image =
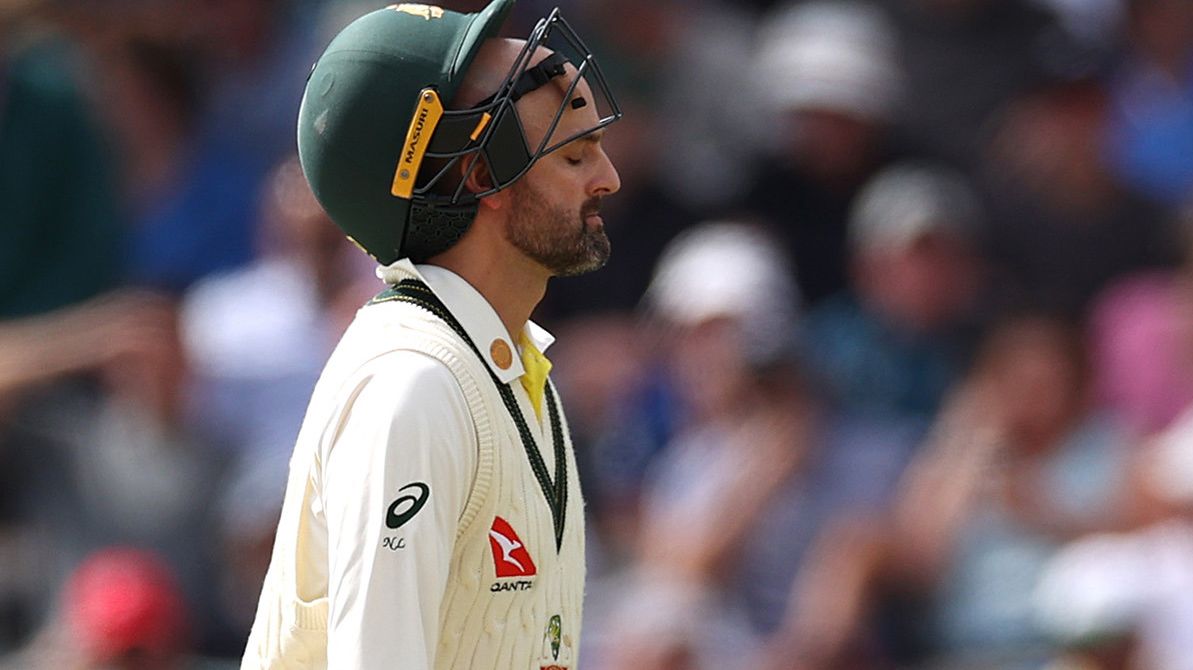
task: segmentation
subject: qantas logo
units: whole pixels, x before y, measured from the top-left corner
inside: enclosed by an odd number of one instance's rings
[[[497,578],[533,576],[537,573],[537,569],[528,551],[516,533],[506,520],[500,517],[495,517],[489,533],[489,537]]]

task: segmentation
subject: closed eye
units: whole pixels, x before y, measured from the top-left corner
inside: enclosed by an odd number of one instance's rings
[[[591,156],[593,151],[599,150],[602,139],[605,133],[605,129],[598,129],[575,140],[576,149],[578,154],[577,156],[565,156],[569,164],[573,166],[578,166],[587,158]]]

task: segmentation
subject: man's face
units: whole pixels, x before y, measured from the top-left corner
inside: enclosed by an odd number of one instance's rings
[[[573,276],[599,269],[608,261],[610,246],[599,211],[601,198],[617,191],[620,186],[619,175],[601,146],[602,129],[567,144],[541,158],[524,177],[510,187],[511,207],[506,236],[511,244],[556,276]],[[576,71],[569,64],[568,75],[525,96],[517,105],[532,151],[543,140],[557,111],[564,102],[563,96]],[[592,90],[582,81],[566,106],[559,123],[547,140],[547,146],[597,125],[600,117]]]

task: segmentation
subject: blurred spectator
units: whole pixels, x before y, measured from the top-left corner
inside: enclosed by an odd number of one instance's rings
[[[1076,541],[1054,559],[1035,593],[1038,617],[1051,632],[1071,646],[1086,647],[1118,641],[1132,653],[1133,667],[1187,670],[1193,667],[1193,659],[1188,652],[1188,641],[1193,638],[1193,422],[1193,412],[1187,412],[1138,452],[1135,464],[1140,528],[1130,533],[1098,535]]]
[[[206,549],[208,508],[197,504],[214,483],[219,465],[183,420],[186,369],[173,305],[136,296],[78,308],[78,325],[85,314],[103,325],[80,334],[55,333],[42,345],[49,350],[81,337],[82,345],[100,352],[116,349],[120,356],[96,362],[94,381],[55,384],[27,397],[5,427],[4,449],[19,479],[12,493],[28,548],[29,564],[11,566],[12,578],[24,583],[29,617],[40,618],[48,595],[70,567],[93,549],[115,542],[154,548],[170,561],[196,607],[203,604],[210,578]],[[90,337],[111,338],[111,343],[89,345]],[[122,309],[128,314],[115,321]]]
[[[201,104],[176,183],[142,216],[131,244],[131,270],[133,281],[179,292],[208,273],[229,269],[248,262],[252,255],[256,197],[269,169],[292,149],[294,128],[308,65],[317,57],[313,23],[302,4],[273,0],[208,0],[197,5],[188,26],[190,43],[201,61]]]
[[[1116,175],[1128,185],[1154,201],[1170,205],[1181,204],[1193,191],[1193,4],[1183,0],[1128,0],[1127,52],[1111,80],[1108,152]]]
[[[1150,435],[1167,425],[1193,400],[1193,363],[1189,346],[1193,339],[1193,305],[1187,287],[1178,279],[1158,272],[1135,276],[1115,284],[1098,299],[1092,315],[1091,326],[1096,347],[1100,394],[1107,406],[1116,410],[1139,435]]]
[[[643,501],[641,584],[627,597],[613,626],[618,633],[613,667],[641,667],[637,661],[663,652],[688,657],[692,667],[727,667],[729,659],[743,659],[757,635],[771,632],[782,617],[790,581],[820,529],[837,516],[875,508],[886,500],[906,454],[906,436],[886,425],[862,424],[832,413],[800,378],[792,341],[798,298],[785,263],[768,238],[751,228],[722,224],[696,228],[677,239],[662,258],[647,297],[654,312],[672,328],[668,370],[685,415],[680,429],[656,465]],[[694,635],[719,627],[715,645]],[[656,639],[671,640],[674,647],[655,648]]]
[[[152,553],[129,548],[113,547],[93,553],[75,569],[67,583],[54,619],[47,624],[36,641],[8,667],[35,670],[74,668],[82,670],[180,670],[193,666],[187,659],[189,626],[186,602],[168,565]]]
[[[1137,270],[1172,265],[1177,259],[1175,239],[1164,212],[1117,182],[1103,161],[1107,107],[1105,91],[1093,81],[1048,88],[1016,101],[1002,118],[986,153],[983,175],[990,194],[989,253],[997,271],[996,283],[1012,303],[1028,299],[1079,316],[1087,309],[1089,300],[1116,278]]]
[[[888,131],[903,101],[903,74],[898,65],[894,34],[881,12],[859,1],[792,3],[765,20],[758,55],[751,68],[753,84],[762,92],[765,108],[775,116],[767,147],[772,152],[740,207],[774,223],[782,247],[798,269],[798,283],[805,300],[812,305],[847,286],[846,222],[851,201],[862,185],[892,157]]]
[[[135,247],[142,230],[184,185],[188,178],[201,106],[199,74],[195,54],[181,46],[168,42],[169,37],[147,37],[130,30],[97,42],[97,70],[104,75],[94,82],[101,109],[120,154],[126,208],[132,220],[131,236]]]
[[[670,316],[660,311],[659,300],[674,301],[690,298],[691,310],[729,310],[733,312],[752,309],[751,304],[762,302],[776,310],[772,316],[758,314],[756,320],[768,330],[754,339],[776,349],[790,348],[795,339],[789,329],[799,299],[788,278],[773,275],[788,266],[777,250],[762,250],[757,244],[770,239],[761,233],[736,225],[711,228],[702,233],[685,232],[680,239],[696,239],[685,244],[676,239],[668,248],[696,248],[697,241],[701,257],[685,251],[683,264],[660,264],[642,305],[645,315],[636,326],[636,342],[631,346],[619,345],[617,358],[637,370],[618,373],[623,364],[614,364],[601,357],[593,357],[593,364],[568,372],[565,378],[601,383],[615,374],[624,386],[607,409],[608,418],[592,432],[587,452],[590,504],[596,509],[599,527],[614,535],[605,537],[615,545],[624,542],[636,543],[639,496],[646,470],[675,435],[691,410],[681,390],[682,384],[670,370],[674,340]],[[708,272],[699,263],[715,264],[724,271],[722,278],[700,291],[679,288],[682,282],[694,282],[697,276]],[[604,346],[618,346],[619,338],[602,328],[582,335],[583,340],[604,334]],[[589,385],[581,393],[580,417],[585,417],[594,392]],[[712,243],[721,240],[728,241],[724,256],[718,255]],[[762,253],[766,265],[752,267]],[[685,313],[676,318],[685,323],[690,317]],[[740,306],[728,304],[740,298]],[[664,269],[669,279],[659,278]],[[712,317],[697,313],[693,318]]]
[[[83,83],[89,74],[82,54],[71,40],[40,19],[40,2],[0,3],[0,551],[5,567],[0,573],[0,651],[27,632],[34,595],[43,584],[22,582],[20,567],[34,562],[19,502],[27,486],[11,441],[11,423],[32,388],[108,361],[127,350],[123,343],[92,339],[99,329],[110,335],[122,325],[107,319],[112,316],[131,316],[128,311],[70,307],[113,289],[121,273],[121,222],[115,185],[110,178],[111,157],[100,133]]]
[[[183,334],[195,371],[192,401],[195,421],[209,430],[212,440],[235,455],[251,459],[291,451],[312,390],[328,355],[357,308],[364,304],[380,284],[368,278],[356,252],[322,210],[306,182],[297,158],[289,158],[276,166],[260,195],[259,259],[245,267],[205,279],[188,292],[182,308]]]
[[[1125,525],[1126,466],[1130,446],[1121,428],[1091,404],[1087,365],[1078,332],[1054,318],[1028,316],[1009,319],[994,329],[983,347],[970,379],[953,394],[926,444],[905,477],[891,519],[823,554],[810,573],[828,582],[805,581],[794,595],[796,613],[786,627],[788,640],[780,649],[797,649],[817,668],[847,652],[858,636],[873,632],[858,619],[878,611],[886,617],[888,651],[898,662],[940,661],[947,667],[1030,667],[1047,653],[1047,638],[1033,619],[1032,594],[1042,569],[1063,543],[1088,532]]]
[[[0,555],[5,569],[0,571],[0,650],[26,636],[55,580],[65,566],[45,560],[46,538],[40,536],[45,513],[34,501],[41,496],[56,497],[57,479],[40,477],[56,467],[56,453],[38,453],[38,440],[28,435],[47,413],[59,412],[55,423],[69,424],[79,420],[71,414],[78,404],[95,403],[98,392],[91,379],[122,368],[138,369],[139,360],[155,350],[163,329],[168,329],[172,313],[156,296],[116,291],[80,304],[37,316],[0,323]]]
[[[1099,395],[1107,406],[1117,411],[1139,435],[1151,435],[1170,424],[1193,400],[1193,207],[1192,203],[1177,217],[1184,263],[1176,272],[1146,272],[1128,276],[1114,283],[1097,298],[1090,312]]]
[[[1031,0],[891,0],[884,3],[890,11],[906,71],[906,103],[899,118],[899,130],[912,145],[935,156],[968,167],[976,160],[987,123],[1009,102],[1048,80],[1072,54],[1053,16]]]
[[[908,551],[901,564],[933,589],[935,637],[941,651],[1000,655],[1021,653],[1042,640],[1031,619],[1030,594],[1043,563],[1062,541],[1086,532],[1123,523],[1125,485],[1123,474],[1130,445],[1121,427],[1091,404],[1088,365],[1080,332],[1049,319],[1027,318],[1002,324],[987,341],[969,386],[941,419],[935,440],[909,477],[895,522]]]
[[[121,274],[121,246],[123,223],[119,216],[119,199],[112,177],[112,158],[96,126],[94,111],[80,82],[89,75],[78,49],[61,35],[25,15],[20,7],[34,4],[16,3],[16,9],[0,8],[0,319],[37,314],[85,300],[114,287]]]
[[[982,270],[975,239],[981,226],[978,196],[961,175],[940,165],[925,163],[900,163],[881,172],[864,188],[854,203],[849,224],[852,276],[851,291],[821,303],[809,313],[803,331],[808,364],[819,380],[825,380],[838,400],[850,409],[902,414],[928,421],[935,413],[942,398],[967,365],[978,314]]]

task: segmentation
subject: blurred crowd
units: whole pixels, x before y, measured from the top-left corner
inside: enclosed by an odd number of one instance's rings
[[[600,61],[626,114],[605,139],[624,186],[601,210],[615,253],[603,272],[554,282],[534,318],[560,337],[550,354],[569,412],[589,514],[589,583],[580,661],[587,670],[831,669],[1193,669],[1193,1],[1171,0],[559,0]],[[322,363],[358,307],[381,288],[371,263],[340,236],[309,192],[294,154],[294,124],[308,68],[340,26],[383,3],[352,0],[0,0],[0,668],[235,668],[268,560],[294,438]],[[519,0],[507,33],[522,36],[555,2]],[[485,3],[443,1],[448,8],[473,12]]]

